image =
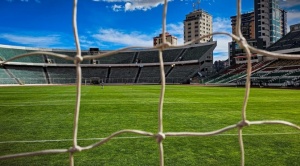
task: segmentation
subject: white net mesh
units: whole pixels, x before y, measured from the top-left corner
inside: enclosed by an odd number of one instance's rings
[[[162,18],[162,37],[163,43],[155,47],[160,50],[158,52],[160,62],[161,84],[160,96],[158,110],[158,129],[157,133],[153,133],[145,131],[125,129],[114,133],[100,141],[88,146],[82,147],[78,145],[77,135],[78,131],[78,124],[80,107],[82,75],[80,63],[84,60],[89,60],[106,56],[112,55],[118,52],[134,48],[143,48],[141,47],[129,47],[114,51],[92,56],[81,56],[81,53],[77,30],[77,0],[74,0],[73,13],[73,26],[74,36],[76,44],[77,54],[75,57],[70,57],[65,55],[46,52],[34,52],[17,56],[1,63],[3,63],[27,56],[45,54],[54,56],[68,60],[74,61],[76,68],[77,82],[76,103],[74,115],[73,139],[73,147],[66,149],[54,149],[31,152],[0,156],[1,160],[13,158],[33,156],[49,154],[69,153],[70,165],[74,165],[74,153],[94,148],[107,142],[118,135],[125,133],[133,133],[144,136],[149,136],[155,138],[159,146],[160,165],[164,165],[164,158],[163,141],[166,137],[179,136],[211,136],[220,134],[229,130],[237,128],[241,155],[241,165],[245,164],[243,137],[242,131],[244,127],[251,125],[272,124],[279,124],[288,126],[300,130],[300,127],[289,122],[276,120],[252,121],[248,121],[246,117],[246,112],[250,89],[251,63],[251,52],[260,54],[271,57],[275,57],[285,59],[299,59],[300,55],[296,55],[282,54],[264,51],[250,46],[242,35],[240,28],[241,22],[241,0],[237,0],[237,12],[236,35],[223,32],[215,32],[215,33],[200,37],[192,41],[180,46],[172,46],[166,42],[165,34],[166,28],[167,0],[164,0],[164,5]],[[180,47],[185,46],[212,35],[226,35],[231,37],[247,52],[247,73],[245,91],[244,100],[241,115],[241,121],[235,124],[210,132],[163,132],[163,112],[165,89],[165,77],[163,57],[163,53],[164,49],[172,47]]]

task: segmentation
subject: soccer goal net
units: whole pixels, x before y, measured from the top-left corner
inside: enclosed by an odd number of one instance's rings
[[[90,60],[112,55],[118,52],[134,48],[143,48],[141,47],[128,47],[118,50],[96,55],[88,55],[82,57],[77,28],[77,0],[74,0],[73,9],[73,29],[77,53],[76,57],[71,57],[66,55],[46,52],[33,52],[21,55],[0,63],[5,63],[15,59],[33,55],[49,55],[54,56],[68,60],[73,61],[76,66],[76,103],[74,112],[74,116],[72,140],[72,147],[63,149],[50,149],[38,151],[4,155],[5,156],[0,156],[0,160],[41,155],[66,153],[69,154],[69,161],[70,165],[74,165],[74,160],[75,154],[95,148],[104,144],[113,138],[125,133],[131,133],[143,136],[153,137],[157,142],[159,149],[159,157],[160,165],[164,165],[164,149],[163,140],[168,137],[181,136],[187,137],[192,136],[211,136],[218,135],[227,131],[235,129],[238,131],[238,141],[240,149],[240,165],[245,165],[245,158],[243,136],[243,128],[252,125],[258,125],[267,124],[271,125],[275,124],[284,125],[300,130],[299,124],[295,124],[285,121],[275,120],[251,121],[247,119],[247,108],[250,91],[250,77],[252,69],[251,62],[251,53],[257,53],[265,56],[274,57],[285,59],[299,59],[300,55],[281,54],[258,49],[255,48],[249,45],[243,36],[239,27],[241,27],[241,0],[236,0],[237,10],[236,34],[232,34],[224,32],[216,32],[195,39],[181,46],[171,46],[166,40],[165,34],[166,30],[166,19],[168,3],[168,0],[164,0],[164,5],[162,15],[162,43],[154,47],[159,50],[158,51],[160,66],[161,85],[160,90],[160,94],[158,106],[158,129],[155,133],[146,131],[126,129],[114,132],[109,136],[100,141],[99,141],[87,146],[80,146],[78,143],[78,128],[81,99],[81,86],[83,82],[82,77],[81,67],[80,65],[83,60]],[[208,132],[164,132],[163,121],[164,98],[166,89],[165,82],[166,84],[163,56],[164,50],[171,47],[182,47],[196,42],[212,35],[226,35],[234,39],[238,43],[240,47],[244,49],[247,55],[247,73],[244,98],[243,101],[243,105],[241,111],[241,118],[239,122],[217,130]],[[91,82],[101,82],[101,78],[94,78],[89,81]]]

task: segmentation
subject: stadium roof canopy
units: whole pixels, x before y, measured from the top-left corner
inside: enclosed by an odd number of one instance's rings
[[[267,48],[267,51],[275,52],[280,53],[291,53],[300,52],[300,29],[292,31],[291,31],[286,35],[284,36],[279,40],[275,43],[271,45],[271,46]]]

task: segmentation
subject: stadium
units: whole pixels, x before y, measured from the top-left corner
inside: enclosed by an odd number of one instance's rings
[[[9,45],[0,45],[0,127],[0,165],[299,165],[300,129],[299,125],[300,115],[299,94],[297,88],[285,88],[299,86],[300,66],[299,50],[300,30],[293,30],[269,47],[267,51],[256,49],[245,43],[241,34],[215,33],[200,37],[182,46],[174,47],[165,41],[164,36],[161,44],[151,48],[133,47],[110,51],[105,51],[98,48],[91,48],[87,50],[76,50],[24,47]],[[193,44],[209,35],[228,35],[237,41],[246,54],[235,58],[237,63],[216,73],[213,69],[213,52],[217,45],[216,41]],[[76,0],[74,0],[74,16],[76,21]],[[77,45],[79,40],[75,32],[74,38]],[[161,33],[165,34],[164,24]],[[166,20],[166,13],[162,18]],[[73,24],[75,31],[77,27]]]
[[[217,73],[213,73],[213,52],[217,44],[217,41],[191,45],[179,48],[170,48],[164,51],[165,75],[167,84],[187,84],[194,83],[198,84],[225,85],[245,85],[247,64],[245,56],[236,57],[237,64],[231,66],[222,70]],[[158,49],[136,49],[117,53],[110,56],[82,61],[82,84],[98,84],[102,83],[119,84],[160,84],[160,74],[158,53]],[[1,75],[0,84],[7,85],[62,84],[75,84],[76,80],[76,73],[75,66],[72,61],[67,60],[44,54],[35,54],[35,55],[14,60],[5,64],[0,67]],[[266,57],[266,56],[258,54],[253,54],[251,60],[252,66],[251,79],[252,85],[257,86],[286,87],[298,87],[300,78],[300,61]],[[76,55],[76,50],[69,50],[22,47],[5,45],[0,45],[0,60],[5,61],[18,55],[43,51],[66,55],[73,57]],[[277,53],[296,54],[300,54],[300,30],[296,29],[291,31],[266,50]],[[92,48],[81,52],[82,56],[89,55],[91,56],[106,53],[110,51],[102,51],[97,48]]]
[[[299,83],[300,75],[299,71],[300,61],[298,60],[291,60],[279,58],[274,58],[265,56],[258,54],[253,54],[251,58],[252,70],[251,75],[251,79],[252,85],[261,86],[284,87],[299,87]],[[246,68],[247,70],[246,61],[246,56],[240,56],[236,58],[237,64],[231,66],[216,74],[205,79],[204,83],[210,84],[239,85],[245,85],[246,79]],[[291,55],[295,54],[296,55],[300,53],[300,47],[299,43],[300,39],[300,29],[291,30],[291,31],[276,42],[267,48],[267,51],[278,53],[291,54]]]
[[[146,84],[160,84],[160,79],[158,50],[153,49],[151,50],[133,50],[125,52],[121,52],[108,57],[98,58],[82,62],[82,78],[84,84],[98,84],[101,82],[107,83]],[[75,84],[76,78],[75,66],[73,62],[48,55],[43,55],[42,54],[23,58],[4,64],[1,68],[1,84]],[[204,76],[211,72],[213,63],[212,58],[213,51],[216,46],[216,42],[211,42],[209,43],[201,44],[175,49],[171,49],[165,50],[164,57],[166,77],[167,83],[176,84],[189,83],[190,79],[198,76],[199,75]],[[73,57],[77,54],[75,50],[63,50],[32,48],[25,48],[10,46],[2,46],[0,49],[0,59],[3,61],[10,59],[17,55],[41,51],[48,51],[52,53],[57,53]],[[82,55],[96,55],[108,52],[102,52],[97,48],[92,48],[87,51],[82,51]]]

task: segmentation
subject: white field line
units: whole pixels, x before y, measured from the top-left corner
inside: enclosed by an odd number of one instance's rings
[[[18,143],[37,143],[54,142],[65,142],[72,141],[72,139],[60,139],[56,140],[34,140],[12,141],[4,141],[0,142],[0,144]],[[300,134],[300,132],[289,132],[285,133],[259,133],[247,134],[243,134],[243,136],[260,136],[277,135],[295,135]],[[147,136],[138,136],[136,137],[116,137],[111,139],[136,139],[147,138],[151,138]],[[78,139],[76,140],[83,141],[98,140],[102,140],[106,138],[84,138],[82,139]],[[220,134],[218,135],[214,135],[217,136],[236,136],[239,134]],[[183,137],[181,136],[176,136],[178,137]],[[171,136],[174,137],[176,137],[175,136]]]

